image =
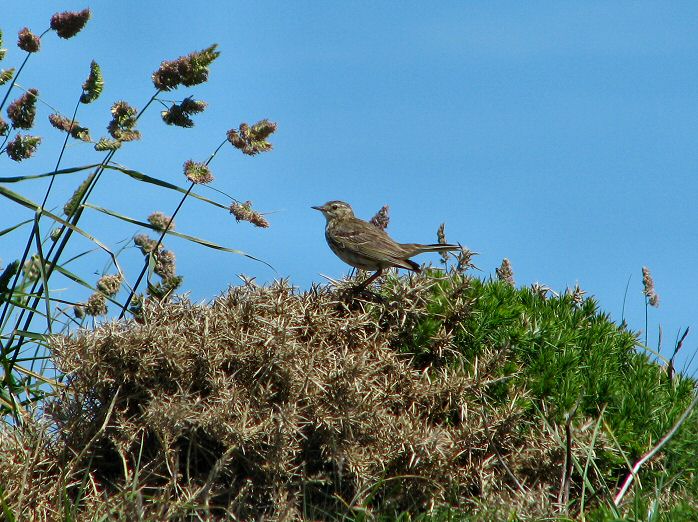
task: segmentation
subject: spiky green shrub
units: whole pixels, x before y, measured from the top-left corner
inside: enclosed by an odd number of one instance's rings
[[[476,279],[462,280],[452,278],[440,282],[425,315],[403,334],[404,350],[415,352],[423,365],[434,364],[435,347],[440,343],[439,332],[456,327],[448,365],[470,365],[482,353],[495,351],[501,355],[500,373],[513,377],[495,384],[490,390],[492,396],[506,398],[513,388],[523,387],[530,392],[527,409],[532,418],[541,412],[548,423],[563,424],[565,415],[573,411],[578,423],[602,417],[606,435],[615,442],[601,454],[604,484],[613,486],[627,470],[626,461],[634,462],[666,433],[690,402],[694,394],[695,380],[678,375],[669,379],[666,369],[652,362],[646,353],[639,351],[638,334],[614,323],[607,314],[600,312],[594,298],[581,299],[572,292],[552,296],[526,288],[516,288],[502,281],[484,282]],[[672,443],[666,453],[666,465],[688,478],[698,467],[697,431],[686,428]],[[466,313],[456,303],[458,298],[468,304]]]

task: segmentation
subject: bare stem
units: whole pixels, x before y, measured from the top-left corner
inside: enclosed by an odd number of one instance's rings
[[[63,233],[67,227],[62,226],[59,235],[63,236],[60,243],[53,243],[46,257],[49,258],[58,244],[57,250],[53,258],[47,263],[46,280],[48,281],[55,268],[58,264],[59,259],[69,240],[72,235],[73,229],[68,228],[64,236]],[[23,308],[16,322],[16,326],[2,351],[5,353],[9,353],[14,350],[13,356],[6,370],[5,380],[9,374],[13,368],[26,336],[22,335],[17,342],[16,348],[11,348],[17,331],[27,308]],[[97,169],[95,177],[83,196],[81,203],[71,221],[72,226],[77,224],[85,208],[82,205],[87,199],[94,188],[105,168],[115,153],[115,151],[110,151]],[[21,330],[27,331],[32,320],[36,309],[45,289],[43,283],[39,288],[29,309],[28,315]],[[136,122],[151,103],[155,100],[157,96],[161,91],[157,90],[151,97],[136,117]],[[38,282],[37,280],[32,287],[30,294],[33,294]],[[0,319],[0,324],[6,313],[8,302]],[[27,254],[25,251],[25,258]]]
[[[681,426],[688,418],[698,403],[698,393],[694,392],[694,399],[668,433],[649,451],[640,459],[635,463],[614,500],[614,505],[618,507],[627,492],[634,479],[637,475],[642,465],[656,455],[661,449],[675,434]]]
[[[136,293],[138,288],[144,277],[149,265],[148,258],[146,257],[144,265],[125,302],[122,307],[119,319],[122,319],[125,315],[132,300]],[[195,183],[192,182],[180,201],[173,213],[170,219],[170,224],[176,216],[194,187]],[[227,139],[221,142],[209,157],[205,164],[207,167],[227,141]],[[162,232],[155,246],[152,251],[157,255],[158,250],[169,228],[169,224]]]

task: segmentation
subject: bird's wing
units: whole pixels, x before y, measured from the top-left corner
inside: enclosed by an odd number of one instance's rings
[[[354,251],[359,251],[365,256],[379,261],[402,266],[406,253],[404,249],[381,229],[364,221],[356,219],[339,221],[333,230],[334,239],[344,247]]]

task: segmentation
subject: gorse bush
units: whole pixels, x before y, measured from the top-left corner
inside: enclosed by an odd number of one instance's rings
[[[0,269],[0,416],[0,508],[6,520],[510,520],[546,518],[600,520],[694,520],[698,507],[696,381],[673,371],[673,357],[665,364],[651,360],[637,333],[613,322],[578,287],[559,295],[544,287],[516,288],[511,262],[503,260],[494,282],[466,276],[472,254],[464,248],[446,270],[427,269],[408,276],[387,275],[377,292],[354,292],[355,278],[300,291],[284,280],[262,287],[247,279],[210,303],[196,305],[175,294],[183,285],[175,253],[164,240],[175,236],[199,246],[254,257],[188,233],[179,210],[192,198],[260,228],[270,224],[249,202],[207,190],[214,181],[213,161],[227,144],[249,157],[270,151],[275,122],[238,123],[220,135],[207,158],[182,157],[181,185],[117,163],[118,154],[135,141],[149,138],[138,126],[159,105],[162,124],[188,129],[208,105],[190,93],[178,99],[164,98],[180,87],[193,88],[207,81],[220,51],[215,44],[158,65],[149,79],[155,91],[140,105],[123,100],[110,101],[103,133],[84,125],[86,108],[98,112],[107,80],[97,57],[88,64],[73,107],[52,110],[51,93],[17,82],[53,31],[62,40],[78,36],[93,14],[86,10],[54,14],[44,33],[21,28],[16,39],[24,59],[1,72],[0,162],[4,162],[0,184],[3,207],[28,212],[28,220],[8,210],[0,235],[27,233],[22,248]],[[140,183],[144,189],[175,192],[180,200],[172,209],[146,209],[137,217],[99,204],[94,194],[107,172]],[[47,172],[11,172],[60,136],[63,140],[53,168]],[[126,243],[88,228],[90,212],[135,227]],[[96,251],[103,269],[82,274],[74,262]],[[644,294],[647,306],[659,303],[649,271],[643,267]],[[67,167],[66,152],[71,139],[89,159]],[[390,222],[386,205],[370,221],[384,230]],[[136,254],[140,271],[124,270],[126,250]],[[37,120],[46,117],[55,134],[38,136]],[[68,282],[84,295],[77,299],[57,291]],[[39,199],[27,188],[31,183],[43,183]],[[87,250],[75,247],[76,239],[90,244]],[[9,57],[0,41],[0,61]],[[436,237],[446,244],[443,224]]]
[[[646,355],[637,351],[638,335],[612,322],[607,314],[600,313],[594,298],[581,299],[573,291],[551,298],[547,294],[530,288],[517,289],[503,282],[493,283],[471,280],[463,299],[471,298],[468,316],[459,320],[461,329],[454,339],[458,361],[474,361],[481,353],[494,350],[502,354],[501,372],[512,377],[491,388],[490,393],[505,400],[512,388],[524,384],[531,394],[527,410],[531,413],[542,412],[550,424],[561,424],[571,411],[580,419],[601,417],[608,433],[622,450],[610,449],[601,455],[607,462],[605,481],[614,483],[625,468],[626,460],[635,461],[647,450],[649,441],[656,442],[669,430],[694,396],[695,380],[680,376],[669,377],[665,368],[651,362]],[[687,430],[673,442],[670,461],[684,469],[695,470],[698,447],[691,443],[696,434]],[[429,309],[430,313],[424,320],[431,337],[448,323],[453,312],[448,300],[435,298]],[[431,353],[429,336],[424,336],[424,324],[417,324],[415,330],[420,334],[408,350]]]
[[[3,450],[18,457],[5,463],[0,473],[12,479],[4,494],[16,514],[31,518],[69,511],[72,517],[166,519],[231,517],[237,519],[367,519],[425,513],[440,505],[434,515],[480,520],[590,513],[615,513],[647,506],[648,499],[615,508],[613,498],[636,456],[649,450],[692,402],[694,381],[679,375],[668,380],[666,370],[636,351],[637,337],[598,312],[594,301],[575,294],[551,296],[498,281],[484,282],[458,274],[429,271],[417,276],[388,278],[376,300],[347,299],[342,288],[315,287],[300,293],[282,281],[265,288],[248,283],[217,298],[212,305],[194,305],[186,301],[145,303],[138,323],[110,322],[94,330],[51,338],[57,365],[69,378],[65,394],[48,408],[56,431],[52,439],[42,423],[29,423],[4,438]],[[665,511],[695,508],[695,444],[698,422],[694,414],[665,449],[642,470],[636,498],[645,490],[662,492],[655,502]],[[558,503],[568,450],[572,458],[568,503]],[[18,444],[35,454],[34,461],[19,456]],[[32,476],[32,483],[22,486],[21,476]],[[564,437],[569,425],[571,444]]]
[[[127,101],[117,100],[112,104],[104,135],[79,124],[79,117],[88,104],[97,103],[105,87],[104,75],[97,58],[85,66],[86,76],[74,107],[43,114],[44,106],[53,107],[51,93],[22,87],[19,81],[22,72],[37,61],[44,39],[54,31],[62,39],[74,38],[87,25],[92,13],[86,8],[82,11],[57,13],[50,19],[50,27],[38,35],[26,27],[19,31],[17,46],[25,55],[20,65],[1,70],[0,83],[5,89],[0,106],[7,118],[0,117],[0,161],[5,160],[0,183],[3,209],[15,206],[28,212],[32,216],[24,221],[2,224],[0,235],[28,231],[24,249],[0,271],[0,326],[2,334],[0,396],[0,415],[12,414],[17,420],[23,410],[52,391],[56,384],[48,367],[46,335],[84,325],[87,319],[109,315],[138,317],[147,300],[166,300],[181,286],[183,277],[177,273],[175,253],[163,243],[167,235],[184,239],[197,245],[252,257],[237,250],[174,230],[174,219],[187,199],[196,198],[216,209],[229,211],[238,220],[248,221],[259,227],[269,227],[268,221],[247,202],[233,201],[222,203],[195,192],[215,179],[210,165],[222,147],[228,143],[249,157],[272,149],[269,139],[277,124],[265,119],[251,125],[244,123],[221,134],[220,142],[204,162],[182,157],[184,186],[115,163],[120,148],[143,138],[137,126],[149,108],[159,105],[164,107],[159,116],[165,124],[186,128],[193,127],[195,116],[206,109],[207,103],[189,96],[179,101],[163,100],[162,95],[181,87],[192,88],[208,80],[211,66],[220,54],[215,44],[176,59],[163,61],[152,74],[153,93],[140,110]],[[92,195],[106,172],[113,172],[151,187],[181,193],[181,199],[170,215],[155,209],[142,209],[145,220],[96,204]],[[126,274],[118,258],[125,250],[118,240],[84,228],[85,212],[97,212],[117,220],[150,230],[150,234],[135,233],[131,244],[139,249],[144,259],[140,273]],[[61,135],[39,136],[30,133],[41,117],[47,117],[52,127],[64,133],[54,169],[45,173],[11,175],[12,162],[24,162],[39,152],[47,141]],[[106,255],[106,265],[98,279],[72,271],[71,265],[94,248]],[[83,287],[91,294],[81,301],[57,297],[55,289],[66,282]],[[70,139],[82,143],[86,165],[65,166],[65,154]],[[36,202],[8,185],[43,180],[43,196]],[[57,190],[59,176],[76,179],[72,196]],[[89,250],[80,252],[70,248],[78,236],[92,244]],[[7,58],[7,49],[0,49],[0,60]],[[3,219],[19,214],[3,211]]]

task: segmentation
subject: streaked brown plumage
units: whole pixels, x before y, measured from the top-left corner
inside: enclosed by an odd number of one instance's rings
[[[383,230],[365,221],[355,217],[351,206],[344,202],[335,200],[312,208],[321,211],[326,219],[325,235],[328,244],[334,253],[346,263],[356,268],[376,272],[358,288],[364,288],[379,276],[385,268],[396,267],[419,272],[420,268],[418,264],[408,259],[416,255],[427,252],[439,252],[459,250],[460,246],[449,244],[431,244],[427,245],[411,243],[397,243]]]

